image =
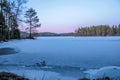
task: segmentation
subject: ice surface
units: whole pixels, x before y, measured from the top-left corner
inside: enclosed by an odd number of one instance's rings
[[[20,69],[14,70],[16,69],[12,69],[10,70],[9,68],[9,73],[10,72],[15,73],[19,75],[30,79],[31,80],[78,80],[75,78],[69,77],[65,77],[64,75],[64,77],[57,73],[53,72],[46,71],[38,70],[26,70],[22,69],[18,70]],[[1,72],[4,71],[8,71],[8,70],[0,70]]]
[[[35,64],[40,62],[40,61],[44,60],[46,61],[48,66],[53,68],[51,68],[37,69],[37,70],[49,71],[52,72],[59,73],[60,75],[69,76],[74,75],[71,77],[80,77],[85,76],[84,71],[88,69],[98,69],[107,66],[120,66],[120,37],[40,37],[35,40],[16,40],[3,43],[0,43],[0,48],[8,47],[16,49],[18,53],[10,55],[6,55],[0,56],[0,64],[2,64],[4,66],[10,66],[8,67],[14,66],[15,68],[16,64],[18,66],[35,65]],[[36,71],[36,67],[32,67],[33,72],[35,69]],[[2,68],[4,67],[0,67],[0,69]],[[27,67],[26,69],[28,69]]]

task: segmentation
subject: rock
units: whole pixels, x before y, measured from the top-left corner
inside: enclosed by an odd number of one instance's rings
[[[80,78],[82,79],[78,79],[81,80],[91,80],[88,78]]]
[[[25,78],[21,76],[19,76],[16,74],[8,72],[0,72],[0,80],[30,80],[27,78]]]
[[[43,61],[39,63],[36,63],[37,66],[41,67],[45,67],[46,65],[46,61]]]

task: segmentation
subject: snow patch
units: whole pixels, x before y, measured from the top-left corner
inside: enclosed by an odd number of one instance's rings
[[[107,76],[113,78],[117,78],[115,79],[120,78],[120,67],[116,66],[107,66],[109,67],[105,67],[98,69],[92,69],[84,72],[87,73],[91,76],[88,77],[93,78],[101,78]]]
[[[12,68],[10,71],[9,69],[9,72],[14,73],[19,75],[30,79],[31,80],[44,80],[42,79],[47,80],[77,80],[71,77],[69,77],[61,76],[60,74],[53,72],[48,71],[36,70],[28,70],[24,69],[26,70],[22,69],[14,70],[16,69],[13,70]],[[8,72],[8,70],[0,70],[1,72],[4,71]]]

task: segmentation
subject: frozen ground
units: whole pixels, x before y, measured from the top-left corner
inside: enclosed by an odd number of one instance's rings
[[[0,56],[0,71],[11,71],[19,74],[22,75],[24,74],[24,76],[29,77],[32,79],[35,78],[37,79],[42,77],[44,73],[46,73],[45,75],[46,79],[44,80],[48,80],[48,76],[50,78],[52,78],[52,80],[55,80],[60,78],[62,80],[76,80],[81,77],[85,77],[85,76],[94,78],[95,77],[100,77],[100,75],[104,75],[104,74],[109,76],[111,74],[110,73],[115,75],[116,77],[120,77],[119,72],[120,74],[120,67],[119,69],[120,63],[120,37],[40,37],[35,40],[16,40],[3,43],[0,43],[0,48],[11,47],[9,48],[13,48],[19,53],[8,55],[4,55]],[[42,68],[36,66],[32,66],[43,60],[45,60],[47,63],[48,67]]]

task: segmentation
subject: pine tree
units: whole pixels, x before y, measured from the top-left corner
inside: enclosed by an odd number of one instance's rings
[[[18,25],[19,22],[20,17],[19,19],[19,17],[21,13],[23,8],[23,4],[26,3],[26,0],[0,0],[0,40],[3,41],[7,41],[5,40],[20,38],[20,30],[18,30],[19,24]],[[17,36],[16,34],[16,30],[19,34]]]
[[[36,12],[33,8],[31,8],[27,10],[25,15],[26,21],[25,21],[29,26],[29,34],[30,32],[29,37],[30,39],[33,38],[32,33],[32,29],[38,27],[40,27],[41,24],[39,24],[39,19]]]
[[[75,32],[77,36],[119,36],[120,34],[120,23],[118,26],[116,25],[111,26],[107,25],[99,25],[95,26],[85,27],[78,28]]]

